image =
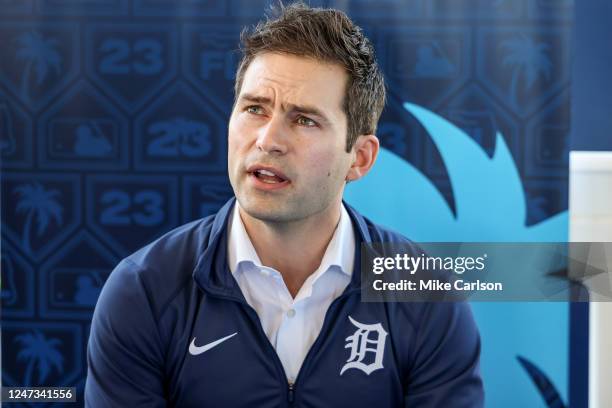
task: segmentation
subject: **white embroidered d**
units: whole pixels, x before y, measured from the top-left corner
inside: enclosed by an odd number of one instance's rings
[[[353,368],[360,369],[368,375],[375,370],[384,368],[383,363],[385,344],[387,333],[380,323],[372,324],[364,324],[359,322],[348,316],[350,322],[358,328],[353,335],[347,337],[345,347],[351,350],[349,358],[340,371],[340,376],[347,370]],[[362,362],[368,353],[374,353],[373,362],[366,364]],[[375,333],[375,338],[370,338],[371,333]]]

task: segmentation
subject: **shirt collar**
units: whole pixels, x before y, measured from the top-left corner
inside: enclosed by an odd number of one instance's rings
[[[324,254],[320,265],[314,273],[313,280],[315,280],[322,274],[331,268],[336,268],[347,276],[351,277],[353,271],[355,259],[355,235],[351,219],[343,203],[342,205],[340,219],[338,224]],[[263,266],[247,233],[238,211],[239,205],[237,201],[231,213],[229,222],[227,258],[229,268],[232,274],[236,274],[240,269],[241,264],[245,264],[249,263],[259,267]]]
[[[228,264],[230,271],[234,274],[237,272],[241,263],[251,263],[257,266],[262,266],[261,262],[250,239],[239,214],[239,205],[237,200],[236,203],[230,215],[230,219],[228,225],[228,251],[227,249]]]

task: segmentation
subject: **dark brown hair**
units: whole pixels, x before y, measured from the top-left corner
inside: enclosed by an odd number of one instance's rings
[[[239,95],[246,70],[257,55],[268,52],[284,53],[312,58],[328,63],[337,63],[344,67],[348,75],[348,80],[343,103],[343,109],[346,114],[348,129],[346,151],[350,151],[359,135],[375,133],[378,121],[385,103],[385,92],[384,79],[376,61],[373,47],[360,28],[351,21],[341,10],[312,8],[300,2],[285,6],[281,2],[265,20],[260,22],[254,28],[242,30],[241,39],[241,48],[243,55],[237,70],[235,85],[235,99]]]

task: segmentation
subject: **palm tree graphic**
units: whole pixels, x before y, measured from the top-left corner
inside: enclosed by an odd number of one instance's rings
[[[63,357],[56,347],[62,343],[60,339],[54,338],[47,339],[39,330],[33,330],[32,333],[23,334],[15,337],[14,341],[20,343],[21,349],[17,355],[17,360],[20,361],[26,360],[27,366],[24,376],[23,386],[28,386],[32,385],[32,376],[34,368],[38,367],[38,385],[43,383],[54,366],[60,375],[63,371]]]
[[[530,90],[541,73],[547,81],[551,77],[552,63],[547,53],[550,47],[545,43],[537,43],[532,39],[523,34],[521,36],[502,42],[501,46],[506,49],[508,53],[502,61],[503,65],[512,67],[512,76],[510,84],[510,100],[513,104],[517,105],[518,83],[522,73],[524,74],[524,78],[523,85],[525,90]]]
[[[345,200],[367,217],[389,226],[419,243],[438,242],[556,242],[567,233],[568,215],[565,211],[532,225],[527,225],[527,202],[524,188],[518,168],[502,134],[496,132],[495,149],[492,157],[464,131],[437,114],[419,106],[406,102],[404,107],[423,127],[440,153],[448,174],[455,204],[455,213],[438,189],[427,176],[414,166],[385,148],[381,148],[376,164],[367,177],[348,186],[344,196]],[[543,379],[546,375],[543,367],[538,374],[521,360],[522,364],[550,407],[563,407],[556,396],[560,394],[551,382]],[[495,338],[503,339],[513,333],[508,330],[520,328],[528,331],[541,323],[528,316],[491,334]],[[507,373],[514,369],[515,359],[502,359],[495,363],[495,368]],[[491,354],[482,353],[486,359],[492,359]],[[370,200],[375,195],[379,200]],[[405,214],[419,214],[411,217]],[[500,393],[493,398],[500,398]]]
[[[15,188],[13,191],[21,197],[16,207],[17,213],[26,213],[26,220],[23,229],[22,244],[25,251],[30,254],[32,254],[30,233],[35,215],[38,226],[36,237],[40,237],[45,231],[49,225],[50,219],[54,218],[59,227],[62,223],[62,207],[56,199],[61,194],[56,190],[47,190],[38,182],[21,185]]]
[[[45,38],[39,33],[35,31],[31,31],[21,35],[16,39],[20,47],[16,54],[17,58],[27,61],[21,79],[21,92],[24,97],[29,97],[30,78],[32,69],[33,68],[36,75],[36,85],[40,86],[47,76],[51,67],[59,76],[62,57],[56,49],[58,42],[56,38]]]

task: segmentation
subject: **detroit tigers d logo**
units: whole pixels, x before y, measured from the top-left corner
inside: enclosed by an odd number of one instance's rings
[[[364,372],[368,375],[375,370],[384,368],[383,363],[385,344],[387,333],[380,323],[372,324],[364,324],[359,322],[348,316],[350,321],[357,329],[354,334],[346,338],[346,343],[345,348],[350,349],[350,355],[340,372],[340,376],[347,370],[353,368],[358,369]],[[362,361],[369,355],[372,355],[372,363],[366,364]]]

